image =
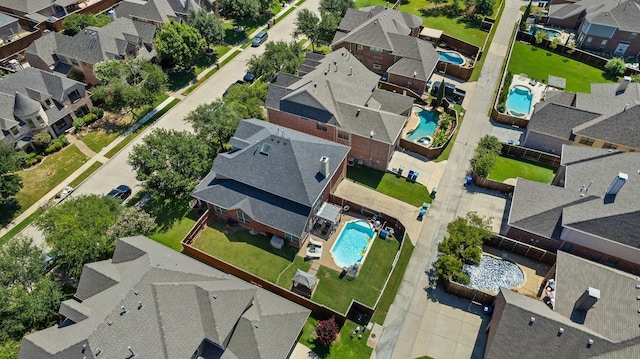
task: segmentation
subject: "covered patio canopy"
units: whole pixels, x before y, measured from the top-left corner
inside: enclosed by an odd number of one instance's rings
[[[420,36],[429,38],[439,40],[443,33],[443,31],[441,30],[425,27],[420,31]]]
[[[339,218],[338,217],[341,212],[341,207],[327,202],[324,202],[319,211],[316,216],[316,217],[324,220],[334,225],[338,222]]]
[[[293,282],[293,286],[292,290],[297,293],[306,297],[310,298],[312,295],[315,287],[317,283],[317,277],[306,272],[302,271],[299,268],[292,280]]]

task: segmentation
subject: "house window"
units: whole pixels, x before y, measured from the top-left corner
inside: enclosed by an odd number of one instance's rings
[[[593,41],[593,37],[589,36],[589,38],[588,36],[585,44],[586,46],[590,46],[592,41]]]
[[[408,81],[408,87],[411,87],[413,83],[412,81]]]
[[[363,49],[363,45],[361,44],[356,44],[356,50],[358,51],[362,51]]]
[[[373,62],[372,65],[373,68],[379,70],[381,69],[381,64],[377,62]]]
[[[588,138],[584,137],[579,140],[580,145],[581,144],[587,145],[589,146],[593,145],[594,141],[595,140]]]
[[[317,129],[323,131],[327,131],[327,126],[323,125],[319,123],[317,123],[316,126]]]
[[[298,243],[299,241],[299,237],[295,236],[285,232],[285,240],[292,243]]]
[[[631,33],[630,34],[629,39],[632,40],[636,38],[638,33],[637,32],[633,32]]]
[[[383,51],[381,48],[374,47],[370,47],[370,52],[376,53],[380,54],[384,52]]]
[[[80,95],[78,90],[75,90],[69,94],[69,98],[72,103],[74,103],[80,100]]]
[[[592,257],[592,261],[598,262],[602,259],[603,255],[601,254],[596,254]]]
[[[563,245],[561,249],[566,252],[570,252],[572,248],[572,245],[567,243]]]
[[[40,125],[45,125],[45,121],[44,120],[41,116],[37,116],[37,120]]]
[[[337,133],[338,138],[348,141],[350,137],[348,133],[340,131],[338,131],[338,135]]]
[[[603,148],[606,149],[617,149],[618,146],[614,144],[610,143],[604,143]]]
[[[607,39],[604,39],[601,41],[600,48],[604,48],[606,45],[608,41]]]
[[[78,117],[82,117],[86,115],[90,112],[88,107],[87,105],[83,105],[75,111],[75,115]]]
[[[15,127],[12,127],[10,131],[11,131],[11,132],[14,136],[17,135],[18,135],[19,131],[19,130],[18,126],[13,126]]]
[[[26,121],[28,125],[30,128],[34,128],[36,127],[32,119],[27,119]]]
[[[214,206],[215,212],[216,212],[222,215],[226,215],[227,210],[223,208],[218,206]]]
[[[50,99],[46,99],[45,102],[46,107],[51,108],[53,105],[53,101]]]
[[[611,258],[609,258],[603,263],[608,266],[616,268],[619,263],[619,261],[615,259]]]
[[[250,218],[245,214],[241,211],[240,211],[236,213],[239,221],[243,223],[248,224],[250,223]]]

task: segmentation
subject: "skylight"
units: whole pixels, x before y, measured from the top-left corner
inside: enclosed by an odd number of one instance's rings
[[[271,145],[267,143],[263,143],[260,149],[260,153],[268,156],[271,149]]]

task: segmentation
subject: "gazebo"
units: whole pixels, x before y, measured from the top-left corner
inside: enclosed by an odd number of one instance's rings
[[[302,271],[298,269],[292,280],[293,284],[292,291],[310,299],[312,295],[318,281],[317,277],[306,272]]]

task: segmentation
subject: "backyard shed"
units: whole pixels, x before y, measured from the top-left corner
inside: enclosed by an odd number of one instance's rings
[[[293,278],[293,284],[292,291],[305,297],[310,298],[312,295],[318,280],[316,276],[310,274],[299,269],[298,269],[296,273]]]

